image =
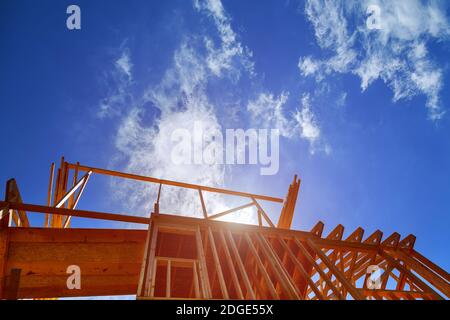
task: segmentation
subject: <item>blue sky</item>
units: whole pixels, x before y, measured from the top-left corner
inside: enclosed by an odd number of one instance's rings
[[[406,237],[410,232],[417,236],[416,248],[448,270],[450,259],[446,245],[449,241],[450,176],[449,63],[449,5],[444,1],[247,1],[38,1],[1,1],[0,95],[3,145],[0,180],[16,177],[25,202],[45,203],[49,164],[64,155],[69,161],[159,177],[279,196],[284,196],[295,172],[301,177],[302,183],[293,228],[309,229],[319,220],[325,221],[326,233],[340,223],[344,225],[348,234],[359,226],[365,228],[367,236],[378,228],[388,235],[395,231]],[[278,128],[280,132],[280,171],[274,176],[261,176],[257,165],[176,166],[168,161],[168,131],[180,127],[190,129],[193,121],[200,121],[210,128]],[[155,188],[93,176],[79,208],[148,214]],[[70,31],[66,27],[66,7],[74,3],[81,7],[81,30]],[[381,30],[368,30],[366,8],[370,3],[381,7]],[[164,192],[167,208],[171,209],[191,195],[167,188]],[[216,208],[224,206],[224,199],[210,198],[207,203]],[[192,212],[199,207],[186,200],[181,212]],[[277,211],[268,205],[272,219],[277,220]],[[82,220],[74,220],[74,226],[87,226]],[[90,220],[90,226],[109,226]]]

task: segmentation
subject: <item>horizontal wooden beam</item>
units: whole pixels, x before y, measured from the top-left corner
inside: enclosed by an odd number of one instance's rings
[[[25,210],[30,212],[49,213],[55,215],[72,216],[95,219],[125,222],[143,224],[149,224],[150,218],[135,216],[119,214],[114,214],[101,212],[82,210],[76,210],[61,208],[50,207],[38,205],[8,202],[0,201],[0,207],[4,205],[9,204],[9,209],[21,210]]]
[[[206,228],[209,226],[215,231],[225,227],[237,233],[244,232],[256,232],[261,233],[270,238],[271,237],[275,238],[279,236],[285,239],[292,239],[296,238],[301,239],[312,239],[320,247],[345,249],[351,251],[361,251],[373,253],[377,251],[382,245],[371,244],[367,243],[358,243],[342,240],[333,240],[323,239],[309,232],[296,230],[274,228],[265,226],[249,225],[232,222],[198,218],[183,216],[179,216],[172,214],[160,213],[162,214],[152,215],[152,219],[156,219],[160,223],[181,225],[185,228],[190,228],[195,227],[198,225],[202,228]]]
[[[77,228],[62,229],[60,228],[9,228],[8,232],[11,242],[18,243],[42,243],[47,244],[55,242],[60,243],[122,243],[131,242],[144,243],[146,238],[147,230],[145,229],[140,230],[132,229],[99,229]]]
[[[354,250],[370,252],[377,250],[380,246],[370,244],[356,243],[340,240],[332,240],[322,239],[308,232],[293,230],[282,229],[266,227],[261,227],[254,225],[246,225],[237,223],[202,219],[190,217],[162,214],[153,215],[153,218],[157,219],[161,222],[183,224],[183,226],[195,226],[199,225],[203,227],[210,226],[215,229],[225,226],[230,227],[237,232],[242,231],[252,231],[265,233],[270,237],[282,236],[284,238],[312,238],[316,244],[320,246],[334,248],[344,248],[348,250]],[[24,210],[31,212],[49,213],[59,215],[69,215],[86,218],[142,224],[149,224],[150,218],[131,215],[117,214],[83,210],[74,210],[63,208],[57,208],[37,205],[27,204],[12,203],[0,201],[0,207],[9,205],[9,209]]]
[[[168,180],[144,176],[116,171],[98,168],[90,167],[82,165],[73,164],[69,163],[68,165],[70,169],[75,169],[77,166],[79,170],[84,171],[91,171],[94,173],[118,177],[140,181],[155,183],[163,185],[168,185],[185,188],[205,191],[232,195],[245,197],[274,202],[283,203],[284,199],[280,198],[262,195],[255,194],[244,192],[240,192],[227,189],[218,188],[199,185]]]
[[[67,279],[67,275],[57,276],[28,276],[27,283],[21,283],[18,294],[18,299],[37,298],[74,297],[95,296],[133,295],[136,294],[139,274],[133,275],[114,275],[110,276],[100,275],[83,275],[81,289],[77,290],[72,290],[68,289],[66,283]]]

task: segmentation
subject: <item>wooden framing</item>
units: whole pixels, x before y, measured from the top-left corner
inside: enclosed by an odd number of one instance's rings
[[[62,158],[58,169],[51,165],[46,205],[23,203],[16,180],[7,181],[5,201],[0,201],[0,298],[11,299],[135,294],[138,299],[302,299],[308,300],[339,299],[425,300],[450,298],[450,275],[414,249],[415,238],[412,234],[402,239],[398,233],[393,233],[382,241],[382,232],[378,230],[363,241],[363,228],[358,228],[344,238],[344,226],[339,225],[326,236],[322,236],[324,225],[321,221],[310,231],[291,230],[300,181],[295,176],[285,199],[148,177],[68,163]],[[117,214],[76,209],[91,176],[99,174],[160,184],[152,215]],[[197,190],[201,207],[200,218],[189,217],[164,213],[160,201],[161,185],[166,185]],[[247,203],[218,213],[210,214],[204,199],[205,192],[220,193],[249,199]],[[147,229],[89,229],[69,228],[72,218],[87,218],[145,225]],[[256,225],[248,225],[216,220],[230,213],[254,206],[258,212]],[[67,265],[78,264],[82,271],[82,290],[71,290],[66,287]],[[283,204],[277,224],[260,204],[260,200]],[[368,287],[368,280],[373,277],[368,271],[369,266],[378,266],[382,274],[379,287]],[[32,227],[27,215],[31,212],[45,214],[44,227]]]

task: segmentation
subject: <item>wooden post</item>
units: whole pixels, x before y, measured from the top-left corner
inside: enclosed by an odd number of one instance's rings
[[[278,256],[273,251],[273,250],[266,240],[261,234],[257,233],[256,238],[262,250],[266,256],[269,263],[274,273],[285,292],[289,297],[291,299],[300,299],[300,296],[294,285],[292,284],[292,280],[289,275],[285,272],[285,268],[282,266]]]
[[[150,249],[147,262],[147,274],[145,280],[144,292],[146,292],[146,296],[149,296],[151,292],[151,282],[152,284],[155,278],[155,271],[156,260],[155,258],[156,246],[158,230],[158,226],[154,222],[152,223],[151,234]]]
[[[143,290],[145,286],[147,279],[146,277],[147,273],[146,271],[149,266],[148,264],[149,252],[151,236],[151,231],[152,223],[151,220],[148,227],[146,241],[144,249],[142,262],[140,272],[139,284],[138,285],[137,296],[144,296],[145,294]]]
[[[154,212],[157,216],[160,213],[159,206],[161,191],[162,186],[160,183],[159,185],[157,197],[156,203],[155,201],[154,205]]]
[[[260,210],[259,209],[257,210],[258,224],[260,226],[262,226],[262,215]]]
[[[170,258],[167,262],[166,280],[166,298],[170,298],[171,296],[171,261]]]
[[[201,298],[199,286],[199,281],[197,269],[197,265],[198,261],[194,261],[193,264],[193,279],[194,283],[195,297],[197,298]]]
[[[9,231],[10,211],[7,205],[1,208],[0,221],[0,299],[5,298],[6,274],[6,269],[8,256],[9,244]]]
[[[73,177],[72,187],[73,187],[77,184],[78,176],[78,170],[79,164],[78,161],[74,170]],[[69,199],[68,204],[68,208],[73,210],[74,206],[75,197],[74,192]]]
[[[54,170],[55,164],[52,162],[50,169],[50,174],[48,190],[47,199],[47,206],[49,207],[51,206],[52,192],[53,188]],[[45,215],[45,220],[44,227],[46,227],[46,229],[49,225],[49,215],[47,212]]]
[[[248,234],[244,232],[244,236],[251,251],[254,257],[259,270],[263,277],[271,294],[274,299],[279,299],[279,296],[263,264]]]
[[[230,230],[227,230],[227,234],[230,244],[232,251],[233,252],[239,269],[244,281],[244,283],[246,287],[247,293],[250,297],[250,299],[255,299],[255,295],[252,288],[246,271],[241,258],[238,251],[234,240]]]
[[[220,228],[219,235],[220,233],[220,238],[222,242],[222,246],[223,246],[227,263],[230,271],[232,280],[237,294],[238,295],[238,299],[244,299],[244,297],[239,282],[236,271],[234,267],[233,261],[229,250],[226,241],[223,230],[221,229]]]
[[[299,270],[301,274],[308,283],[311,289],[315,294],[317,298],[322,299],[323,299],[323,295],[321,293],[317,288],[314,282],[306,271],[303,266],[298,260],[296,256],[294,255],[292,251],[282,238],[278,237],[277,238],[282,245],[285,250],[297,269],[298,270]],[[305,298],[304,296],[303,299]]]
[[[152,298],[154,298],[155,289],[156,279],[156,275],[158,263],[158,258],[156,257],[151,265],[151,273],[152,275],[150,283],[150,292],[149,296]]]
[[[199,268],[200,266],[200,277],[202,280],[201,282],[204,293],[205,298],[208,299],[212,298],[207,268],[206,262],[206,258],[204,252],[202,242],[200,230],[201,229],[197,226],[196,232],[195,233],[197,248],[198,260],[199,258],[200,263]]]
[[[216,271],[218,276],[220,286],[223,298],[225,299],[229,299],[229,297],[224,277],[223,276],[222,270],[220,262],[215,243],[214,238],[212,231],[210,227],[208,227],[208,233],[210,241],[211,249],[213,255],[214,261],[216,267]]]

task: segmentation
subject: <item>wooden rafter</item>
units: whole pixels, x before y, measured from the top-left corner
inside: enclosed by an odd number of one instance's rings
[[[375,300],[434,299],[450,298],[450,275],[414,249],[415,238],[412,234],[402,239],[396,232],[383,239],[383,233],[379,229],[363,241],[364,230],[359,227],[344,238],[344,226],[338,225],[326,236],[322,236],[324,225],[321,221],[309,231],[290,230],[301,180],[295,176],[285,199],[148,177],[68,163],[62,157],[59,166],[51,165],[46,205],[24,204],[14,179],[8,182],[5,201],[0,201],[0,298],[32,298],[63,297],[75,295],[65,287],[66,264],[75,261],[83,268],[83,289],[75,294],[79,296],[134,294],[140,299],[365,299]],[[94,174],[112,176],[158,184],[159,188],[151,215],[133,214],[117,214],[76,209],[89,178]],[[160,197],[163,185],[197,190],[201,206],[202,218],[170,215],[160,210]],[[71,217],[96,219],[148,225],[148,229],[69,229]],[[204,196],[208,192],[237,196],[250,200],[250,202],[210,215]],[[256,208],[258,225],[246,225],[221,221],[216,219],[249,207]],[[283,204],[276,226],[260,203],[260,200]],[[374,289],[367,288],[368,269],[371,265],[381,268],[381,286]],[[45,214],[44,228],[31,227],[27,214],[32,212]]]

